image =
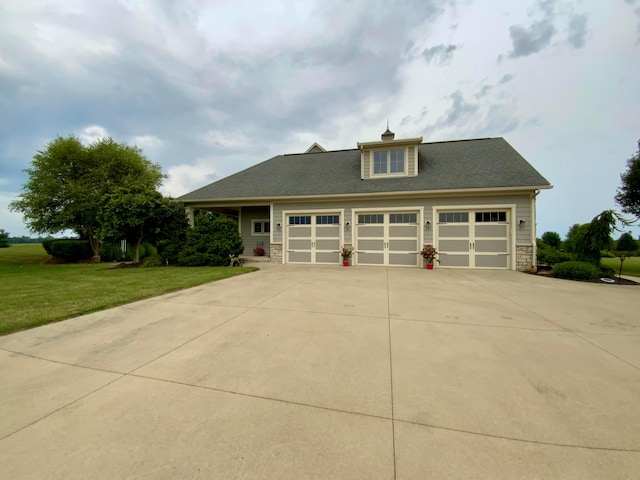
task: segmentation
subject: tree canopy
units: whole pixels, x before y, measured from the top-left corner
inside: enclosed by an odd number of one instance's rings
[[[143,240],[147,240],[156,242],[178,235],[181,228],[186,231],[188,224],[183,206],[170,199],[164,197],[158,192],[152,189],[146,189],[139,187],[132,188],[120,188],[111,193],[106,195],[99,213],[99,220],[101,224],[101,238],[107,238],[114,239],[125,238],[135,243],[135,254],[134,263],[140,263],[140,245]]]
[[[625,232],[618,238],[616,250],[620,252],[635,252],[638,248],[638,242],[635,240],[630,232]]]
[[[623,212],[631,214],[640,219],[640,139],[638,142],[638,151],[632,157],[627,160],[627,171],[621,174],[622,185],[618,189],[615,199],[617,203],[621,206]]]
[[[556,232],[547,231],[549,232],[544,232],[541,238],[542,240],[546,245],[558,248],[561,244],[561,239],[560,235]]]
[[[5,231],[6,230],[0,228],[0,248],[5,248],[10,246],[9,241],[9,233]]]
[[[65,230],[71,230],[90,241],[94,255],[98,255],[100,246],[98,213],[107,194],[120,187],[154,189],[159,186],[163,178],[159,165],[151,162],[139,148],[116,142],[112,138],[101,139],[85,147],[74,135],[66,137],[58,137],[47,144],[45,149],[35,153],[30,169],[26,169],[29,179],[23,187],[23,193],[9,205],[11,209],[22,213],[25,222],[31,230],[37,233],[53,234]]]

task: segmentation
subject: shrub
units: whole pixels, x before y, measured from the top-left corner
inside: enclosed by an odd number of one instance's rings
[[[93,252],[89,240],[67,239],[54,239],[48,246],[48,251],[46,246],[45,249],[49,254],[56,258],[68,261],[77,261],[88,258],[93,257]]]
[[[178,260],[181,265],[188,266],[223,266],[229,264],[229,255],[241,255],[244,249],[236,221],[230,218],[216,217],[209,214],[201,214],[196,219],[195,225],[187,234],[186,244],[178,256]]]
[[[145,267],[153,267],[162,266],[163,264],[163,260],[161,256],[156,254],[156,255],[147,256],[142,262],[142,266]]]
[[[51,238],[44,240],[42,243],[42,245],[47,254],[53,256],[53,254],[51,248],[52,243],[56,240],[52,238]]]
[[[9,239],[9,233],[5,231],[6,230],[0,228],[0,248],[6,248],[10,246]]]
[[[570,254],[553,247],[542,245],[544,246],[539,247],[537,253],[537,264],[548,265],[552,266],[556,264],[573,260],[573,256]]]
[[[600,269],[600,275],[598,276],[602,277],[613,278],[616,274],[614,269],[610,267],[605,266],[601,266]]]
[[[600,269],[591,263],[580,261],[569,261],[556,264],[552,270],[552,274],[557,277],[568,279],[587,280],[597,278],[601,275]]]

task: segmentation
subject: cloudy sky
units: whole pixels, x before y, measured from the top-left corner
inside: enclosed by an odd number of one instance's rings
[[[316,141],[328,149],[355,148],[356,142],[378,140],[388,120],[397,137],[423,136],[425,141],[504,136],[555,188],[541,193],[538,204],[538,233],[551,230],[564,235],[572,224],[586,222],[602,210],[616,207],[613,200],[626,160],[635,153],[640,133],[640,0],[397,0],[393,1],[273,0],[4,0],[0,5],[0,226],[14,235],[29,234],[19,214],[9,212],[6,205],[20,193],[32,156],[58,135],[75,134],[87,142],[106,136],[138,146],[168,174],[162,193],[177,196],[281,153],[302,152]]]

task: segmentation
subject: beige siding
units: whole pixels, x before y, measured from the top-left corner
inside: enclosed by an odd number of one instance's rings
[[[415,156],[416,148],[412,147],[408,147],[410,148],[407,148],[408,153],[407,156],[407,170],[408,176],[415,176],[414,171],[415,173],[415,163],[416,159]]]
[[[253,255],[253,249],[257,246],[259,242],[262,242],[262,246],[265,250],[265,256],[270,256],[270,235],[261,236],[253,235],[252,224],[252,220],[269,220],[269,207],[263,206],[265,207],[242,207],[241,213],[240,228],[244,246],[244,255]]]
[[[363,175],[362,179],[370,179],[371,175],[371,170],[370,151],[364,151],[362,154],[362,159],[363,165],[362,169]]]

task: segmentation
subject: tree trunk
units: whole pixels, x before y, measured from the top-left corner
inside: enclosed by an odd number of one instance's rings
[[[91,228],[87,230],[87,234],[93,254],[92,260],[97,263],[99,263],[101,259],[100,258],[100,245],[101,247],[100,241],[96,236]]]
[[[143,238],[139,238],[136,243],[135,251],[135,255],[134,262],[136,264],[140,263],[140,260],[139,249],[142,239]]]

